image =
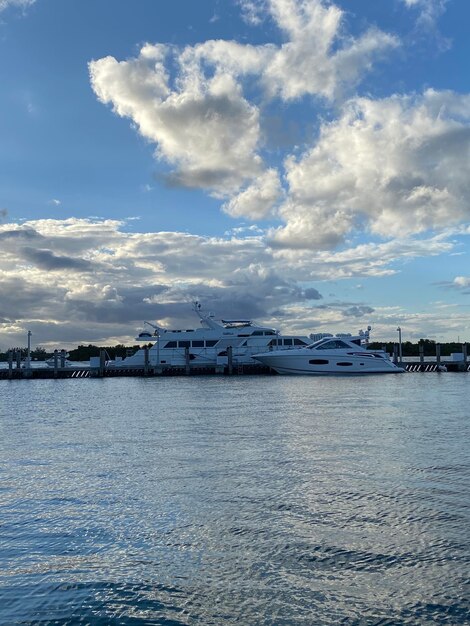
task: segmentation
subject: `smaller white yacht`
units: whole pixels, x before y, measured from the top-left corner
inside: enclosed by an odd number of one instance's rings
[[[367,346],[369,338],[370,326],[366,332],[362,331],[356,336],[342,334],[322,338],[306,346],[280,352],[274,351],[255,354],[253,358],[270,367],[280,374],[303,374],[311,375],[352,374],[401,373],[406,371],[394,363],[386,352],[382,350],[368,350]]]

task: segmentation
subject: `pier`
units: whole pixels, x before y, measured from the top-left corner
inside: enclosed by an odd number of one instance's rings
[[[19,367],[0,369],[0,380],[15,379],[61,379],[131,377],[183,376],[194,375],[204,376],[209,375],[264,375],[273,373],[270,368],[260,365],[244,364],[234,366],[230,372],[228,366],[218,366],[192,367],[188,370],[185,366],[173,366],[169,365],[154,367],[131,366],[118,368],[114,367],[95,368],[85,367],[33,367],[29,368]]]

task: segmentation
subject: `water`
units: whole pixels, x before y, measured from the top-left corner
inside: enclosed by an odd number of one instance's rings
[[[239,377],[144,378],[0,381],[0,623],[10,625],[120,624],[203,625],[373,625],[470,624],[470,527],[468,374],[430,374],[341,378]]]

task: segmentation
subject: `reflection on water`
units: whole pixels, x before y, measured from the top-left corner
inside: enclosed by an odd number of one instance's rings
[[[271,377],[2,381],[0,415],[0,623],[5,624],[308,624],[453,624],[470,624],[469,539],[468,379],[466,373],[315,379]]]

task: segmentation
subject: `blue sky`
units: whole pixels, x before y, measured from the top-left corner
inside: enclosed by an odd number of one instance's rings
[[[0,349],[22,344],[29,328],[37,345],[130,342],[145,318],[166,325],[194,325],[189,303],[196,298],[217,314],[250,316],[288,332],[355,331],[371,323],[375,339],[395,339],[400,325],[405,339],[470,340],[470,271],[468,266],[470,177],[469,3],[464,0],[257,0],[175,0],[170,3],[147,0],[0,0]]]

